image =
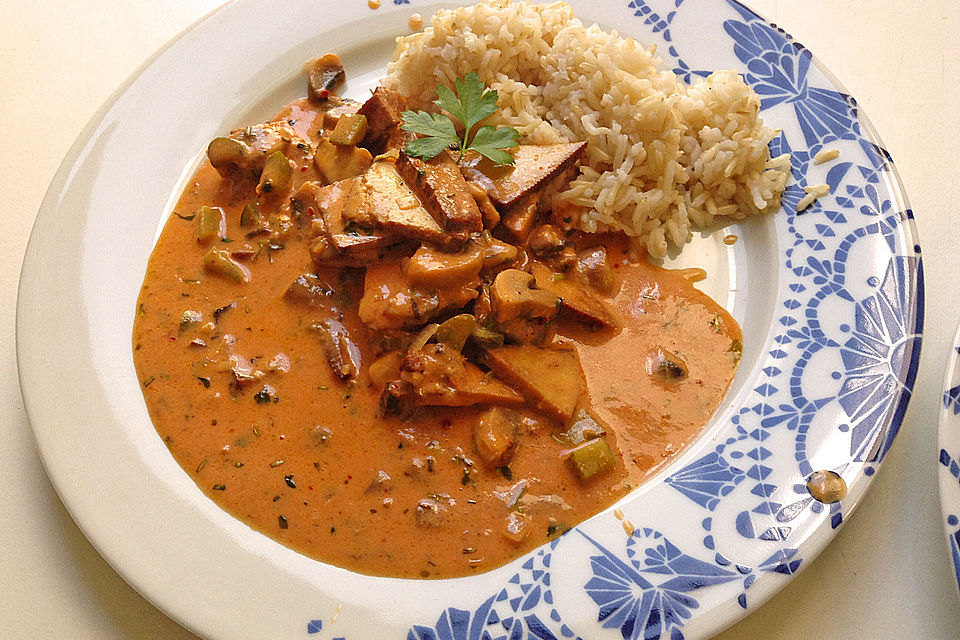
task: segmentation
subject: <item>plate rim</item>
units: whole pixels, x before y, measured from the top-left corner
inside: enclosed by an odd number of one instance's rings
[[[71,171],[107,114],[136,81],[166,52],[199,26],[230,7],[241,4],[244,0],[230,0],[195,20],[146,58],[109,96],[91,117],[65,155],[44,196],[31,229],[19,276],[16,311],[16,353],[18,377],[26,413],[35,439],[37,451],[46,472],[65,507],[98,553],[136,590],[150,602],[158,602],[146,594],[151,590],[133,580],[115,564],[113,556],[102,548],[96,539],[87,536],[83,515],[75,511],[75,505],[65,500],[38,439],[25,378],[24,363],[27,357],[22,337],[27,331],[22,292],[30,287],[30,265],[39,259],[32,255],[37,249],[36,234],[46,218],[55,214],[57,202],[69,180]],[[921,351],[924,314],[924,281],[921,267],[910,293],[918,343],[898,377],[902,385],[898,398],[911,398]],[[888,170],[892,195],[904,211],[911,211],[898,169],[891,159]],[[758,580],[754,610],[781,590],[796,574],[806,568],[807,562],[786,581],[764,583],[771,586],[763,590]],[[867,115],[858,107],[857,117],[865,138],[884,148],[881,138]],[[834,530],[820,540],[805,541],[805,558],[813,560],[837,534]],[[812,51],[810,63],[839,91],[850,95],[842,84]],[[914,245],[919,260],[919,235],[912,215],[902,221],[902,235]],[[751,612],[732,610],[717,618],[718,626],[713,630],[718,633]],[[863,478],[861,473],[858,477],[864,488],[853,501],[845,504],[848,516],[856,510],[873,478]],[[768,25],[777,26],[761,14],[738,0],[725,0],[730,4],[738,5]],[[191,621],[164,607],[164,612],[192,631],[200,633]],[[896,432],[907,414],[905,404],[899,416],[894,416],[890,425]],[[783,32],[790,43],[805,49],[793,36]],[[948,363],[948,369],[958,359],[955,352]],[[890,411],[896,412],[897,402],[893,402]],[[878,471],[883,466],[882,460],[875,465]],[[824,528],[820,525],[814,528],[815,533]]]

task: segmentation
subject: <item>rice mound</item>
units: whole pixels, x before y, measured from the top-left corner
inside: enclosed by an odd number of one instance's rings
[[[758,118],[760,100],[735,71],[719,71],[689,86],[670,71],[659,69],[654,47],[645,48],[634,40],[603,31],[596,25],[585,27],[565,2],[538,5],[506,0],[484,0],[471,7],[437,11],[426,31],[399,39],[383,85],[407,96],[413,108],[434,110],[437,83],[452,87],[455,79],[475,70],[486,84],[499,92],[499,110],[484,123],[516,128],[524,143],[542,144],[586,140],[588,144],[580,174],[559,197],[578,213],[577,227],[589,232],[619,230],[634,238],[653,257],[664,257],[669,245],[680,247],[691,237],[691,227],[705,227],[718,215],[737,219],[776,210],[791,168],[788,154],[770,160],[768,143],[778,134]]]

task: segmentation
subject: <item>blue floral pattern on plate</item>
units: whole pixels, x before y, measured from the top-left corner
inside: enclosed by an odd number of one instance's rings
[[[713,440],[695,446],[691,459],[619,506],[636,527],[627,536],[611,511],[601,514],[511,565],[517,569],[496,589],[476,595],[476,601],[439,608],[435,617],[409,627],[406,640],[501,640],[620,637],[626,640],[706,638],[744,615],[753,602],[762,602],[809,562],[825,542],[810,542],[819,529],[836,530],[862,495],[897,434],[916,376],[923,322],[922,262],[911,211],[905,203],[889,154],[879,144],[853,98],[838,88],[806,49],[781,30],[734,0],[631,0],[625,3],[630,34],[667,52],[665,63],[689,83],[723,66],[736,66],[761,97],[763,113],[783,131],[771,143],[771,155],[792,154],[792,178],[775,223],[780,252],[778,306],[757,374]],[[805,480],[820,469],[831,469],[843,478],[851,490],[843,501],[825,505],[810,496]],[[813,175],[830,186],[830,193],[799,214],[796,207]],[[951,515],[945,516],[959,578],[960,574],[960,496]],[[941,466],[960,495],[960,445],[941,454]],[[691,33],[716,43],[718,60],[685,50]],[[950,416],[960,415],[960,374],[943,396]],[[813,157],[826,148],[840,148],[842,160],[815,169]],[[671,514],[643,509],[654,501],[676,505]]]

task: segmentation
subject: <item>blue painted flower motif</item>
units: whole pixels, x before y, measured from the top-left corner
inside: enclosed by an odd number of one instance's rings
[[[573,638],[575,634],[561,622],[560,616],[552,606],[553,598],[550,588],[550,551],[559,543],[558,538],[526,559],[521,566],[521,571],[515,574],[507,581],[507,585],[472,611],[451,607],[443,611],[433,625],[415,625],[408,631],[407,640],[524,640],[528,639],[557,640],[561,637]],[[545,606],[549,614],[545,616]]]
[[[746,21],[730,20],[724,21],[724,30],[734,39],[734,53],[746,66],[745,79],[761,98],[762,108],[768,108],[784,102],[792,103],[807,145],[813,148],[840,139],[855,139],[861,134],[856,115],[855,103],[848,95],[832,90],[810,86],[807,78],[812,57],[807,50],[786,38],[783,33],[735,5]]]
[[[906,362],[915,363],[915,353],[920,347],[919,329],[923,320],[919,317],[916,331],[908,326],[910,310],[908,304],[910,281],[921,276],[919,258],[895,257],[890,260],[885,277],[876,294],[858,303],[855,309],[855,330],[840,350],[846,376],[839,394],[839,402],[852,421],[850,452],[855,460],[881,461],[892,442],[907,402],[915,373],[915,364],[904,382],[901,377]],[[878,437],[878,433],[887,424],[891,426],[883,437]],[[897,403],[891,421],[887,415],[893,403]]]
[[[473,612],[454,608],[449,608],[442,613],[433,628],[416,626],[407,634],[407,640],[491,640],[492,636],[485,630],[485,626],[500,621],[493,610],[495,597],[491,597]]]
[[[627,561],[623,560],[583,532],[580,534],[600,551],[600,555],[590,556],[593,577],[585,584],[585,591],[599,607],[598,620],[603,628],[618,628],[624,640],[667,638],[683,640],[681,628],[699,606],[697,600],[689,594],[703,588],[736,580],[741,576],[736,572],[714,563],[705,562],[684,553],[658,532],[648,529],[635,532],[627,541]],[[656,580],[647,578],[656,575]]]
[[[721,498],[727,495],[746,477],[743,471],[731,465],[717,453],[711,453],[687,466],[666,479],[665,482],[695,502],[712,511],[719,502]]]

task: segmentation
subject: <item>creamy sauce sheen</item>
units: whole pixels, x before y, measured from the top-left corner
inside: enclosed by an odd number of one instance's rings
[[[468,575],[494,568],[558,535],[618,500],[697,435],[719,405],[737,368],[741,336],[737,323],[720,306],[692,286],[689,276],[627,259],[625,243],[613,237],[584,238],[582,245],[605,244],[619,284],[607,301],[618,313],[619,330],[596,331],[561,315],[555,323],[556,339],[576,346],[590,396],[582,403],[606,424],[617,459],[613,468],[582,483],[564,456],[571,446],[555,436],[566,427],[532,410],[524,410],[519,447],[506,469],[485,468],[474,454],[471,426],[482,408],[421,408],[408,419],[378,415],[379,389],[370,382],[366,366],[376,358],[356,311],[364,280],[361,269],[316,270],[308,254],[306,229],[297,227],[272,248],[246,236],[238,221],[244,205],[257,197],[250,188],[241,191],[204,162],[183,192],[150,258],[139,300],[133,338],[135,362],[149,412],[157,431],[180,465],[212,500],[251,527],[312,558],[367,574],[406,577],[441,578]],[[239,259],[250,271],[251,281],[243,285],[204,271],[200,263],[208,248],[197,243],[197,212],[202,205],[221,206],[226,214],[226,249],[250,248]],[[332,316],[340,320],[360,347],[362,364],[357,380],[345,384],[332,374],[312,324]],[[310,308],[291,304],[282,297],[289,284],[304,272],[314,272],[335,291],[325,306]],[[278,114],[301,135],[315,141],[319,119],[308,101],[299,101]],[[683,359],[688,373],[683,380],[664,380],[655,367],[664,350]],[[505,517],[519,509],[528,520],[531,534],[518,543],[503,534]],[[240,356],[253,372],[249,384],[237,385],[231,368]],[[259,199],[264,217],[276,212],[284,199]],[[310,167],[296,172],[294,187],[318,177]],[[426,497],[440,506],[439,513],[424,514],[418,506]],[[199,322],[180,323],[186,310],[203,316]]]

